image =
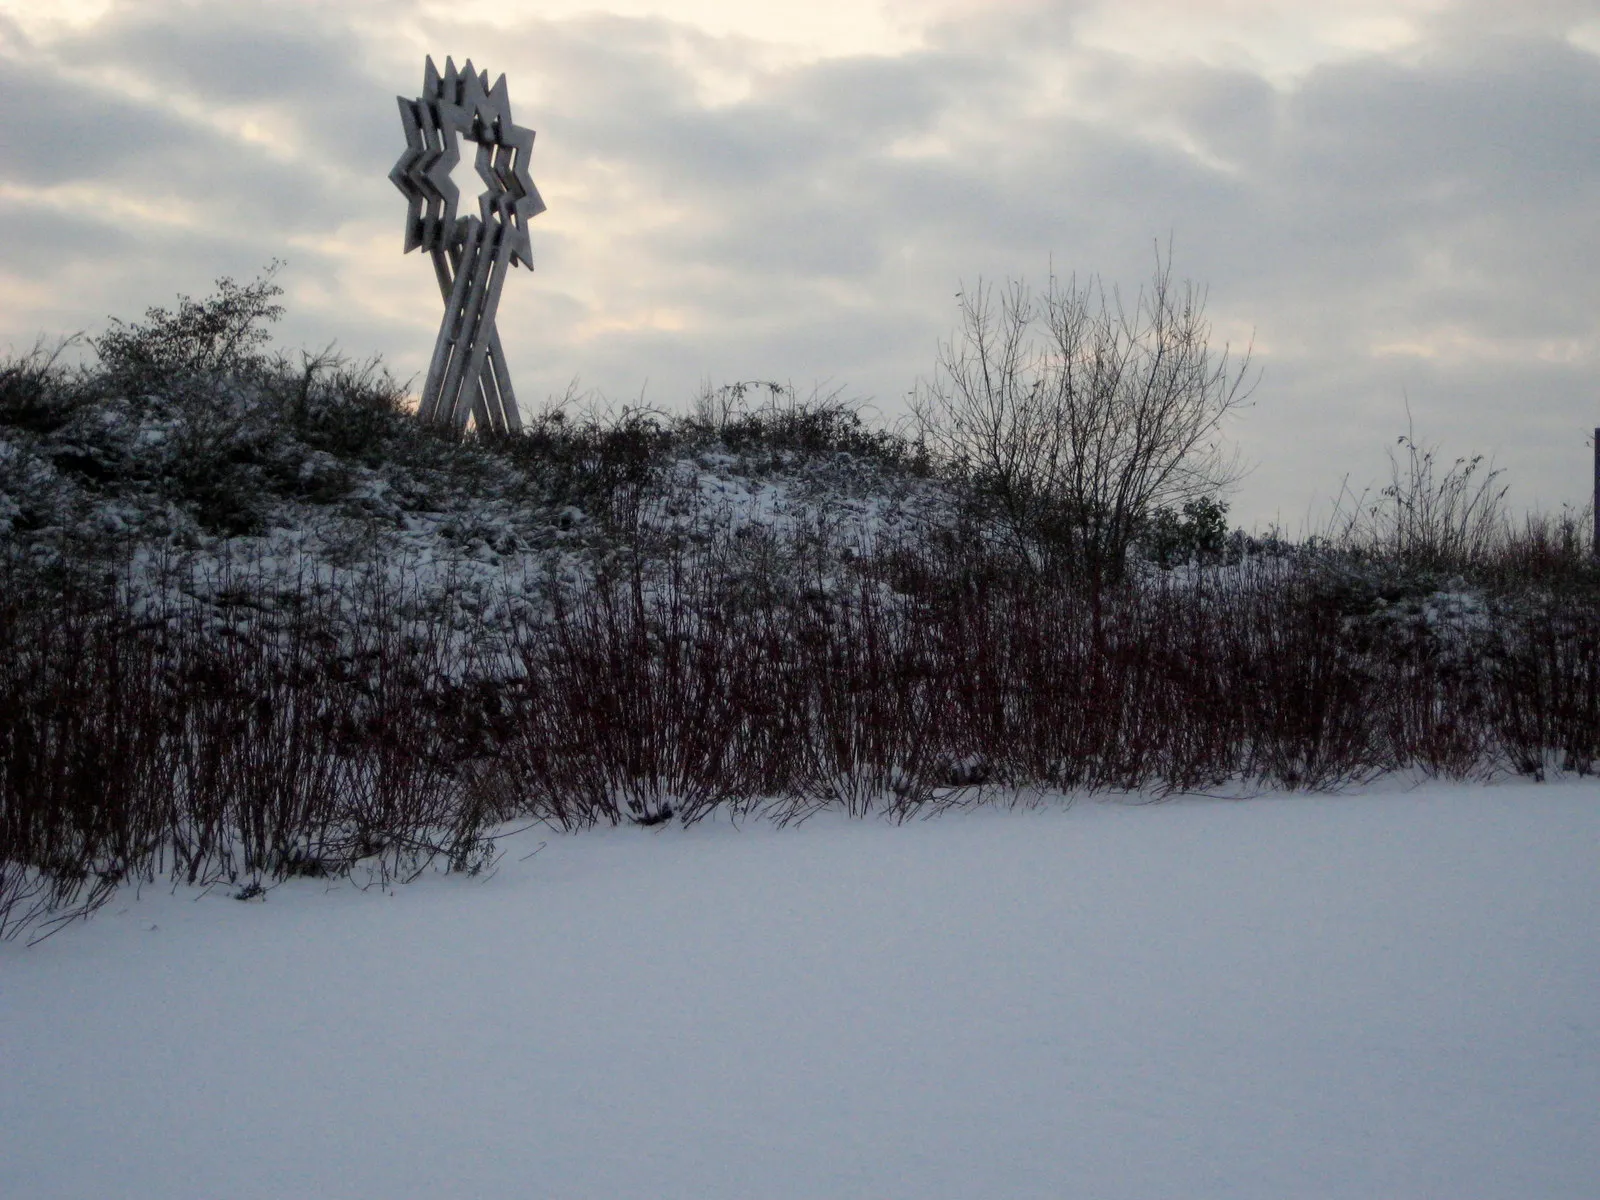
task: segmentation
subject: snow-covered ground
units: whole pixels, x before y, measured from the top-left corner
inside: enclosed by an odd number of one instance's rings
[[[0,1197],[179,1200],[372,1196],[669,1198],[1308,1197],[1547,1200],[1600,1193],[1600,784],[1581,781],[1136,806],[1088,802],[1033,811],[976,811],[898,827],[826,817],[782,831],[765,824],[518,834],[493,878],[430,877],[392,893],[297,881],[256,902],[152,888],[33,948],[0,944]]]

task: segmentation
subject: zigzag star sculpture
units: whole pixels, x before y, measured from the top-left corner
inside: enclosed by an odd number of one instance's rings
[[[416,100],[397,97],[408,145],[388,177],[409,200],[404,250],[428,249],[446,307],[418,411],[421,421],[464,429],[470,417],[481,431],[505,432],[522,428],[495,322],[500,291],[510,264],[533,267],[527,222],[546,208],[527,171],[535,132],[512,123],[505,75],[490,88],[488,72],[476,73],[470,59],[459,72],[450,58],[441,77],[430,56],[426,61],[423,94]],[[450,173],[460,160],[460,140],[476,143],[476,171],[488,187],[478,198],[479,216],[457,217],[459,190]]]

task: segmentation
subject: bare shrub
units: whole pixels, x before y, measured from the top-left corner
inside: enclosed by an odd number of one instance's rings
[[[64,426],[92,397],[94,389],[82,373],[71,370],[64,363],[64,355],[79,338],[72,336],[52,346],[41,340],[26,353],[0,360],[0,426],[40,434],[52,433]]]
[[[169,735],[170,708],[162,701],[165,682],[159,643],[136,635],[103,594],[42,586],[39,580],[8,563],[0,609],[0,861],[6,894],[0,891],[0,922],[12,935],[35,923],[51,924],[96,910],[124,880],[146,877],[153,857],[161,849],[170,814],[177,765]]]
[[[677,423],[677,433],[684,442],[715,442],[735,454],[814,455],[846,453],[911,473],[925,473],[929,467],[917,444],[893,431],[869,424],[862,405],[845,397],[844,389],[818,390],[803,398],[792,385],[766,381],[740,381],[713,389],[707,386],[696,399],[691,414]]]
[[[1248,353],[1233,367],[1227,349],[1212,351],[1204,289],[1172,278],[1170,257],[1158,257],[1154,275],[1129,309],[1094,276],[1086,284],[1051,277],[1041,298],[1020,281],[1006,286],[996,303],[993,289],[981,284],[961,294],[962,330],[942,347],[934,380],[919,387],[915,402],[918,428],[935,458],[967,482],[1008,533],[1018,557],[1034,566],[1069,565],[1096,580],[1119,577],[1131,543],[1155,509],[1211,497],[1237,479],[1238,465],[1220,447],[1221,424],[1247,399]]]
[[[1507,540],[1509,530],[1503,506],[1508,488],[1500,482],[1502,473],[1480,455],[1458,458],[1441,470],[1436,448],[1419,443],[1408,423],[1408,431],[1395,440],[1401,452],[1389,451],[1390,482],[1380,489],[1375,500],[1365,495],[1342,502],[1334,517],[1329,540],[1340,549],[1405,570],[1457,571],[1486,565]]]
[[[514,635],[524,727],[508,746],[538,814],[567,829],[599,822],[657,824],[676,816],[689,824],[717,806],[748,794],[738,757],[739,733],[754,703],[749,670],[738,669],[747,646],[720,623],[710,588],[719,580],[706,568],[691,570],[680,555],[664,580],[647,580],[637,560],[622,577],[606,577],[573,597],[558,589],[550,622],[520,627]]]
[[[1525,516],[1520,526],[1508,526],[1505,537],[1481,573],[1500,587],[1514,590],[1531,585],[1592,588],[1600,581],[1600,563],[1592,553],[1593,503],[1579,509],[1564,507],[1558,514],[1534,513]]]
[[[802,736],[789,820],[817,809],[838,806],[851,816],[862,816],[880,807],[901,820],[928,802],[938,781],[936,771],[951,712],[948,693],[953,682],[935,637],[932,614],[916,604],[904,609],[892,609],[868,579],[855,586],[832,593],[818,586],[805,592],[794,615],[795,665],[802,683],[809,728]]]
[[[1600,767],[1600,616],[1591,593],[1526,595],[1502,601],[1484,672],[1488,732],[1512,768],[1523,774],[1543,779],[1548,767],[1587,775]]]
[[[477,435],[481,443],[503,454],[529,473],[546,501],[576,505],[595,517],[613,534],[636,537],[643,506],[675,440],[665,416],[649,408],[625,406],[615,417],[581,410],[570,395],[567,400],[533,417],[520,432]]]
[[[167,388],[186,380],[218,373],[243,374],[266,367],[268,360],[262,349],[270,337],[265,327],[282,316],[282,307],[273,301],[283,292],[272,280],[282,265],[274,260],[258,278],[242,286],[226,276],[216,281],[214,294],[199,301],[180,295],[176,309],[149,308],[143,323],[128,324],[113,318],[108,333],[90,340],[105,371],[128,387],[138,390]]]
[[[439,857],[458,869],[479,870],[492,848],[486,825],[504,818],[474,784],[470,767],[488,752],[479,713],[455,677],[459,666],[438,630],[419,637],[400,620],[383,588],[353,580],[347,591],[270,593],[248,575],[228,581],[229,612],[183,597],[134,618],[113,588],[91,592],[6,559],[0,597],[0,937],[53,929],[100,906],[121,883],[169,875],[175,882],[240,884],[249,892],[293,875],[343,876],[364,865],[378,882],[408,878]]]

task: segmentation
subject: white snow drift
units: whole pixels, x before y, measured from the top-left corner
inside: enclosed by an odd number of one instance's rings
[[[970,812],[899,827],[827,816],[784,831],[762,824],[517,835],[493,878],[433,877],[390,894],[302,881],[272,890],[263,903],[147,888],[34,948],[0,945],[0,1196],[150,1200],[371,1196],[686,1198],[1258,1197],[1591,1198],[1600,1161],[1600,784],[1581,781],[1370,794]]]

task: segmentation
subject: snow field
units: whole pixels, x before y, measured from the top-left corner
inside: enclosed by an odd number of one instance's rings
[[[492,879],[433,876],[389,894],[298,880],[253,901],[150,888],[33,948],[0,944],[0,1197],[157,1199],[367,1196],[731,1198],[871,1197],[1592,1198],[1600,1152],[1600,784],[1580,781],[1135,806],[1090,802],[1031,811],[980,810],[897,826],[826,815],[782,831],[763,823],[516,834]]]

